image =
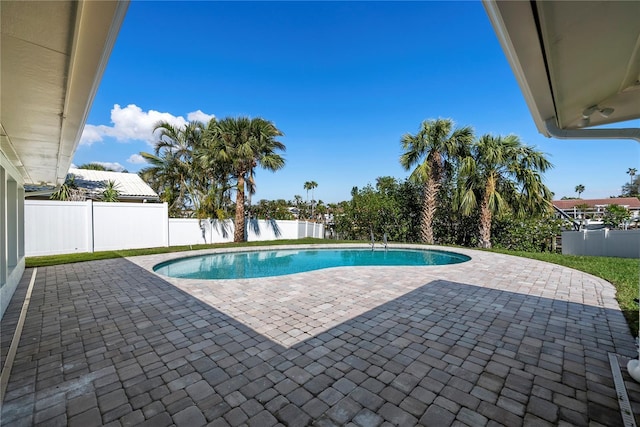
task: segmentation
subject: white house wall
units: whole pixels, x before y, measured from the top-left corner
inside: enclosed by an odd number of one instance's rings
[[[24,229],[24,184],[21,176],[0,149],[0,317],[2,317],[15,291],[24,271],[25,265],[25,243],[22,233]]]

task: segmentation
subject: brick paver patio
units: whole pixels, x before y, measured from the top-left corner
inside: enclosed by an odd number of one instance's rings
[[[638,356],[633,340],[615,299],[615,289],[603,280],[560,266],[493,253],[454,249],[473,257],[469,262],[451,266],[338,268],[263,279],[215,281],[172,279],[150,272],[153,264],[182,254],[158,255],[39,268],[28,313],[2,410],[1,425],[140,426],[270,426],[277,425],[424,426],[623,425],[609,362],[609,353],[614,353],[620,363],[635,414],[639,412],[640,387],[627,377],[626,360]],[[29,269],[2,323],[2,359],[3,363],[31,273]]]

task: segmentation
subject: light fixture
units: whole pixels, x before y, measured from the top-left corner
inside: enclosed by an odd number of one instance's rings
[[[589,119],[592,114],[598,109],[598,106],[596,105],[592,105],[584,110],[582,113],[582,118],[585,119]]]
[[[603,108],[598,110],[599,113],[602,117],[607,118],[614,112],[614,109],[612,108]]]
[[[598,112],[602,117],[607,118],[614,112],[614,109],[609,107],[602,108],[597,105],[593,105],[586,108],[582,113],[582,117],[578,125],[580,127],[587,127],[590,123],[590,118],[594,112]]]

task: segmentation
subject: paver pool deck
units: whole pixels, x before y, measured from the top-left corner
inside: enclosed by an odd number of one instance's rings
[[[26,320],[2,408],[1,425],[139,426],[270,426],[277,425],[424,426],[624,425],[608,355],[619,362],[636,420],[639,409],[640,388],[626,373],[626,361],[637,356],[636,346],[617,303],[613,286],[599,278],[557,265],[488,252],[454,249],[473,258],[463,264],[423,267],[357,267],[335,268],[270,278],[216,281],[175,279],[156,275],[151,269],[157,262],[186,255],[174,253],[38,268]],[[32,271],[28,269],[2,322],[2,359],[3,365]]]

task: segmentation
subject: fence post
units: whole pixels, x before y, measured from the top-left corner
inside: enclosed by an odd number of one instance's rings
[[[164,223],[163,238],[164,246],[169,248],[170,244],[169,225],[168,208],[168,204],[167,202],[163,202],[163,214],[165,219],[166,219]]]
[[[92,253],[95,251],[94,244],[95,246],[94,225],[94,221],[93,202],[91,198],[85,201],[86,205],[87,229],[85,230],[86,234],[87,244],[87,248],[90,253]]]

